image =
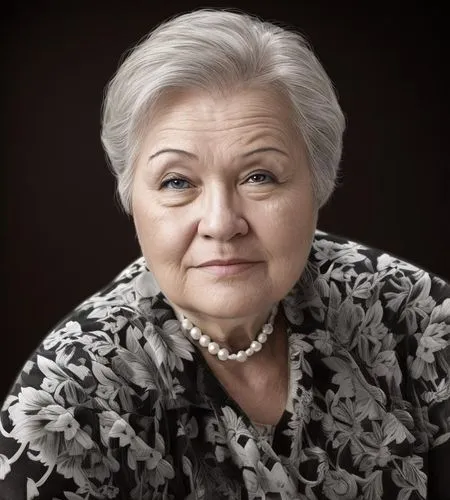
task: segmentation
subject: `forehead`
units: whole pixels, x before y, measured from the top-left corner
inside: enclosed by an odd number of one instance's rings
[[[200,146],[213,143],[226,143],[230,141],[237,144],[243,144],[249,141],[274,141],[286,147],[298,139],[293,120],[293,114],[287,100],[273,91],[257,89],[246,89],[228,93],[227,95],[203,91],[173,91],[161,98],[153,109],[147,131],[147,145],[169,141],[191,141]]]

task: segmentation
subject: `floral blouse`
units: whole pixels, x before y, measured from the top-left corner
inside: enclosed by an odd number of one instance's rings
[[[195,346],[183,334],[175,315],[140,256],[106,287],[79,305],[46,338],[25,364],[3,405],[0,424],[0,498],[9,500],[37,498],[55,500],[120,499],[288,500],[351,499],[441,500],[450,498],[450,286],[443,279],[378,250],[317,231],[304,275],[281,304],[289,324],[290,402],[278,424],[267,432],[253,424],[216,379]]]

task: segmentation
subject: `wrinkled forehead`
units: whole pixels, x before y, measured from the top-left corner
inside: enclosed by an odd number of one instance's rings
[[[173,89],[160,96],[148,112],[145,127],[145,141],[147,146],[155,143],[178,140],[187,142],[191,141],[200,146],[212,141],[219,143],[232,139],[234,143],[244,145],[249,141],[271,141],[289,149],[294,143],[298,145],[299,137],[293,116],[292,108],[286,98],[272,89],[250,88],[240,88],[226,93],[222,92],[191,89]]]

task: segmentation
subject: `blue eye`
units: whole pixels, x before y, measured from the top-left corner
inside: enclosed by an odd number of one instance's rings
[[[179,178],[172,178],[166,180],[161,184],[161,188],[166,189],[179,190],[183,190],[188,188],[191,186],[189,182],[183,179]]]
[[[250,175],[246,180],[246,182],[254,184],[263,184],[271,182],[275,181],[274,180],[273,176],[269,175],[269,174],[261,172],[257,173],[255,173]]]

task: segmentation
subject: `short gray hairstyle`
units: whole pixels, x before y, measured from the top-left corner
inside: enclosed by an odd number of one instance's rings
[[[324,206],[334,189],[342,151],[342,140],[345,127],[345,120],[337,99],[332,82],[305,38],[296,31],[243,12],[223,9],[200,9],[173,17],[161,24],[129,51],[106,88],[102,111],[102,123],[101,140],[112,170],[117,179],[117,190],[125,212],[131,213],[131,194],[135,163],[139,154],[146,127],[151,121],[152,109],[167,91],[190,89],[229,91],[240,86],[272,88],[286,97],[292,108],[293,123],[302,136],[306,147],[315,198],[319,207]]]

